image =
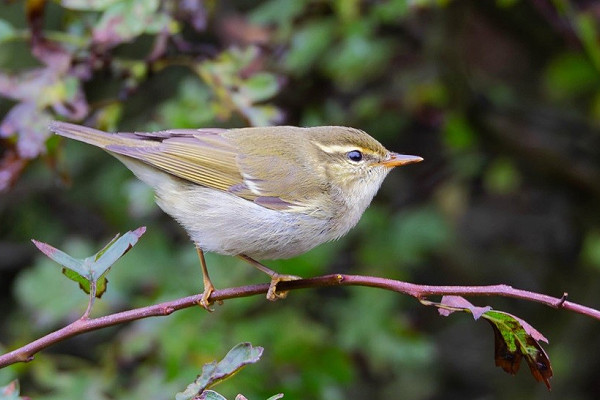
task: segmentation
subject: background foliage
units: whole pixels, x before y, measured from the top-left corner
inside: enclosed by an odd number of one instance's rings
[[[541,0],[405,0],[373,1],[275,0],[263,1],[34,0],[0,2],[0,350],[12,349],[78,317],[86,307],[86,296],[28,241],[33,237],[84,258],[116,234],[145,224],[149,229],[137,246],[112,269],[108,291],[96,305],[95,316],[199,292],[201,282],[196,252],[180,228],[153,205],[152,194],[118,162],[95,148],[49,136],[47,121],[59,118],[116,130],[279,124],[304,125],[340,124],[365,129],[392,150],[424,156],[426,162],[394,171],[356,229],[348,236],[295,259],[267,263],[276,270],[304,276],[337,272],[361,273],[432,284],[506,284],[556,295],[568,292],[572,300],[598,308],[600,304],[600,11],[597,1]],[[197,308],[80,336],[45,351],[32,363],[0,370],[0,387],[18,376],[23,393],[37,399],[171,398],[197,376],[203,363],[221,358],[236,343],[248,341],[266,348],[262,360],[218,387],[230,399],[239,391],[251,399],[262,399],[282,391],[287,399],[398,398],[408,399],[547,398],[547,390],[522,371],[514,378],[493,367],[492,335],[486,325],[458,315],[443,319],[409,299],[374,289],[343,288],[294,292],[284,301],[269,303],[262,297],[229,301],[210,315]],[[593,399],[600,397],[600,327],[596,321],[531,304],[499,299],[474,299],[525,318],[550,339],[547,349],[554,366],[553,393],[556,398]],[[264,277],[231,257],[207,256],[214,283],[221,287],[264,281]]]

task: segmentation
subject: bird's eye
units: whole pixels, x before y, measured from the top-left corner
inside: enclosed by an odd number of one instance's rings
[[[354,162],[358,162],[362,160],[363,156],[363,155],[360,151],[356,150],[353,150],[347,153],[347,155],[348,159]]]

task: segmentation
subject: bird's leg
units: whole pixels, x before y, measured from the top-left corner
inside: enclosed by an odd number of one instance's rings
[[[204,289],[200,300],[199,305],[208,311],[213,311],[210,307],[211,303],[209,299],[215,288],[210,279],[207,268],[203,252],[199,247],[196,247],[197,253],[199,257],[201,265],[203,277],[203,285]]]
[[[288,293],[287,291],[277,291],[277,283],[284,281],[290,281],[297,280],[302,278],[297,276],[291,275],[280,274],[270,269],[259,262],[248,256],[244,255],[239,255],[238,257],[245,261],[249,263],[259,270],[265,273],[271,277],[270,285],[267,294],[267,299],[271,301],[275,301],[286,297]]]

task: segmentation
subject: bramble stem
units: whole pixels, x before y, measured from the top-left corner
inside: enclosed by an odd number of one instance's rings
[[[467,297],[480,296],[495,296],[515,298],[539,303],[554,308],[567,310],[593,318],[600,321],[600,311],[566,300],[566,294],[556,297],[519,289],[506,285],[474,286],[440,286],[420,285],[378,277],[354,275],[334,274],[311,278],[289,281],[283,281],[277,284],[280,290],[285,291],[309,288],[336,286],[362,286],[373,287],[397,292],[421,299],[431,296],[454,295],[459,295]],[[36,353],[56,343],[77,335],[106,327],[149,317],[166,316],[177,310],[196,306],[202,295],[198,294],[150,306],[130,310],[92,319],[81,318],[62,328],[38,339],[22,347],[0,356],[0,368],[19,362],[30,362]],[[259,284],[216,290],[212,293],[208,301],[212,302],[266,293],[269,288],[269,284]],[[89,314],[87,310],[84,316]]]

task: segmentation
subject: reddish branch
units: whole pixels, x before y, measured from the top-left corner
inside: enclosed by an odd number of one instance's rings
[[[561,308],[591,317],[600,320],[600,311],[595,309],[571,302],[566,300],[566,294],[559,298],[533,292],[513,288],[507,285],[475,286],[437,286],[421,285],[388,279],[368,276],[334,274],[294,281],[280,282],[277,288],[281,290],[294,290],[299,289],[332,286],[363,286],[374,287],[389,290],[408,295],[420,299],[436,295],[487,296],[496,296],[516,298],[539,303],[555,308]],[[32,361],[36,353],[56,343],[77,335],[102,328],[149,317],[168,315],[177,310],[197,305],[202,295],[195,295],[146,307],[139,308],[96,318],[89,318],[85,316],[66,326],[9,353],[0,356],[0,368],[16,363]],[[260,284],[217,290],[212,293],[210,301],[218,301],[267,293],[269,284]]]

